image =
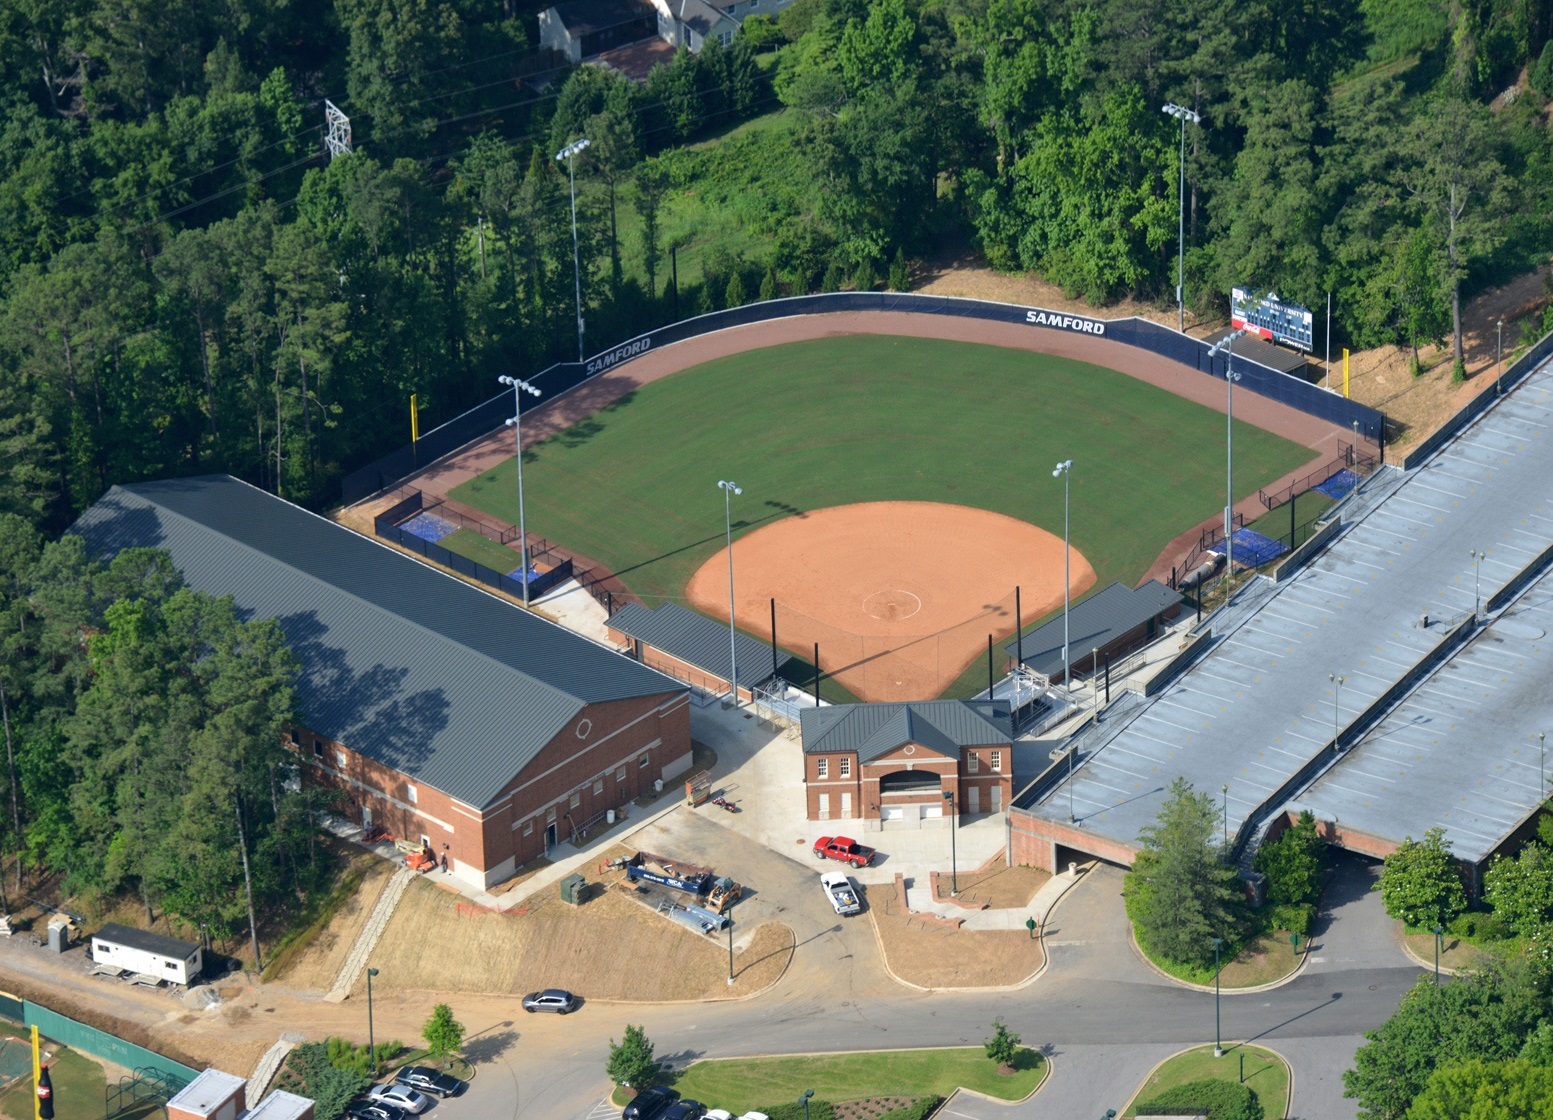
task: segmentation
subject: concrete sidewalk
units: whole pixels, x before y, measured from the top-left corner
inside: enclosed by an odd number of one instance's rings
[[[915,880],[906,879],[908,907],[915,912],[930,913],[949,919],[961,918],[964,929],[974,931],[994,931],[1027,930],[1026,921],[1032,917],[1036,918],[1041,929],[1045,929],[1050,914],[1064,894],[1081,880],[1090,865],[1086,864],[1077,868],[1075,874],[1064,872],[1049,879],[1036,893],[1026,908],[1013,907],[973,910],[950,903],[931,901],[927,885],[918,886]]]

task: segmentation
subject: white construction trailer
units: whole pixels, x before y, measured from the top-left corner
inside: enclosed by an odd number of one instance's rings
[[[179,985],[187,986],[197,980],[203,970],[203,953],[200,945],[110,922],[91,937],[91,948],[94,964],[115,966],[138,977],[155,978]]]

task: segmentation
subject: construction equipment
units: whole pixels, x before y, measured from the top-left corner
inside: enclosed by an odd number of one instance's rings
[[[743,889],[742,885],[727,877],[718,877],[711,885],[706,897],[706,907],[714,913],[722,914],[742,897]]]

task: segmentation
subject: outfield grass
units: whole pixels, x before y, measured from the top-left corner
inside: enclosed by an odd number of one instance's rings
[[[1062,533],[1064,489],[1050,474],[1057,459],[1072,458],[1072,541],[1098,571],[1099,584],[1137,581],[1170,539],[1223,507],[1222,415],[1115,371],[1058,357],[987,346],[887,336],[850,336],[747,351],[653,383],[525,453],[525,488],[529,529],[604,563],[648,601],[680,596],[691,574],[723,545],[724,507],[718,479],[735,479],[745,490],[732,506],[738,535],[804,510],[881,499],[938,501],[982,507]],[[1308,449],[1249,425],[1236,423],[1236,476],[1249,492],[1309,460]],[[509,460],[455,489],[452,496],[514,524],[517,519],[513,461]]]
[[[472,530],[461,528],[438,542],[442,547],[502,574],[510,573],[521,567],[521,559],[517,551],[502,545]]]
[[[1149,1076],[1123,1114],[1123,1120],[1134,1117],[1138,1106],[1168,1089],[1194,1081],[1211,1078],[1238,1080],[1241,1072],[1240,1057],[1244,1055],[1244,1083],[1256,1092],[1267,1120],[1277,1120],[1287,1113],[1290,1074],[1288,1067],[1281,1057],[1271,1051],[1252,1046],[1234,1046],[1226,1048],[1223,1058],[1214,1058],[1212,1046],[1192,1050],[1169,1059]]]
[[[1001,1075],[979,1046],[944,1049],[705,1061],[696,1062],[674,1079],[674,1087],[681,1095],[737,1114],[796,1099],[805,1089],[813,1089],[817,1099],[833,1102],[880,1096],[947,1096],[960,1086],[1005,1100],[1020,1100],[1042,1083],[1049,1067],[1039,1054],[1027,1049],[1021,1052],[1013,1075]]]

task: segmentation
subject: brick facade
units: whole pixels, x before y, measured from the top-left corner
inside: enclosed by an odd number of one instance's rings
[[[688,764],[691,748],[688,696],[680,692],[590,705],[561,732],[483,809],[458,800],[302,727],[292,730],[292,740],[302,762],[303,783],[343,790],[347,798],[339,813],[353,823],[378,825],[397,838],[427,841],[437,855],[447,854],[450,872],[467,883],[484,888],[497,884],[594,817],[623,806]]]
[[[907,743],[884,755],[860,764],[856,751],[807,754],[803,755],[808,818],[812,821],[860,820],[911,827],[942,816],[985,813],[1005,810],[1012,795],[1012,747],[1006,744],[963,747],[955,759],[916,743]],[[923,790],[880,792],[885,777],[905,770],[936,775],[937,785]],[[947,792],[954,794],[953,809],[943,795]]]
[[[622,650],[642,664],[713,695],[723,695],[728,689],[727,679],[700,668],[614,629],[607,629],[608,637]],[[739,696],[742,701],[752,702],[754,697],[750,687],[739,686]]]
[[[1035,867],[1055,874],[1065,869],[1058,848],[1063,848],[1098,857],[1106,861],[1130,867],[1136,855],[1135,848],[1086,831],[1080,827],[1035,816],[1027,812],[1016,810],[1009,813],[1009,858],[1012,864]]]

